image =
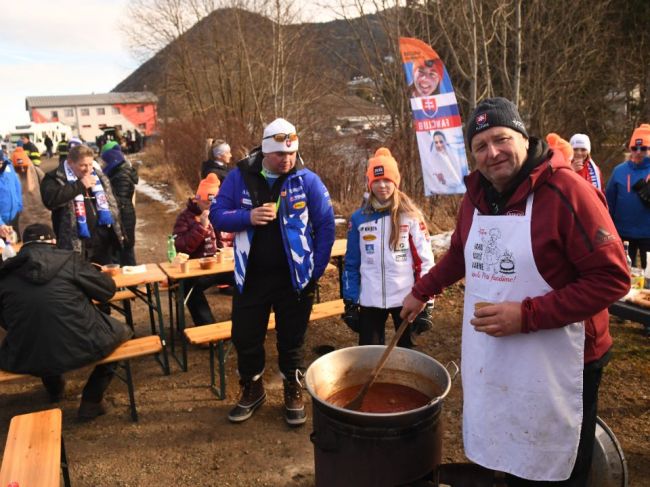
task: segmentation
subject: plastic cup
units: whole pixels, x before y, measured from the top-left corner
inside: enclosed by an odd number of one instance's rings
[[[272,202],[267,202],[262,205],[263,207],[270,208],[273,210],[274,216],[273,214],[273,219],[277,218],[276,217],[277,210],[276,203]]]

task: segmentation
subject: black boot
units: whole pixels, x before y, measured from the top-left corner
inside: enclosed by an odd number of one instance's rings
[[[228,419],[232,422],[237,423],[245,421],[250,418],[258,407],[262,405],[266,397],[262,378],[261,376],[256,380],[240,380],[240,398],[236,406],[228,413]]]
[[[306,420],[306,416],[304,404],[302,396],[302,389],[299,383],[296,381],[283,380],[284,388],[285,421],[291,426],[298,426],[304,424]]]

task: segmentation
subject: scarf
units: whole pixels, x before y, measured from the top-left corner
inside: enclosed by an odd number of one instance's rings
[[[602,191],[602,184],[599,177],[598,173],[593,162],[589,158],[584,165],[587,166],[589,178],[592,184],[598,189]]]
[[[91,174],[95,177],[95,185],[90,189],[94,195],[94,203],[98,214],[97,224],[108,226],[112,225],[113,221],[105,191],[97,174],[94,167],[96,163],[93,163],[93,169]],[[74,202],[74,211],[77,224],[77,230],[80,238],[90,238],[90,232],[88,228],[83,194],[75,195]],[[67,181],[74,184],[78,179],[66,160],[64,163],[64,169]]]

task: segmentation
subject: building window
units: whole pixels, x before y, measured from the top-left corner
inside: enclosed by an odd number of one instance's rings
[[[100,129],[104,129],[108,126],[105,124],[99,124],[98,127]]]
[[[80,111],[80,115],[83,116],[89,116],[90,113],[89,108],[81,108]]]
[[[145,107],[141,105],[139,106],[137,106],[137,112],[140,113],[144,113],[145,109]]]
[[[64,109],[64,116],[67,117],[72,117],[73,115],[73,109],[69,108],[65,108],[67,109]]]
[[[51,118],[54,119],[58,119],[58,112],[57,110],[53,110],[52,112],[51,110]]]
[[[105,115],[105,109],[104,107],[100,107],[96,109],[97,115]]]
[[[118,107],[112,107],[112,114],[117,115],[121,114],[120,113],[120,108]]]
[[[138,129],[142,130],[146,130],[146,123],[142,123],[138,124]]]
[[[89,125],[82,125],[82,128],[90,128],[93,126]]]

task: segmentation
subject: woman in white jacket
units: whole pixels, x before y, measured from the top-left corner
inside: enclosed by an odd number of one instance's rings
[[[351,328],[359,332],[359,345],[385,344],[385,325],[388,314],[392,316],[395,329],[400,325],[399,316],[403,299],[410,291],[415,282],[431,268],[434,262],[429,235],[421,212],[406,194],[399,190],[400,176],[397,163],[387,148],[380,148],[369,161],[367,175],[370,196],[365,204],[352,215],[349,227],[343,279],[343,294],[346,310],[343,318]],[[417,329],[422,330],[430,327],[430,305],[413,324]],[[411,330],[407,330],[398,343],[400,347],[412,348]]]

